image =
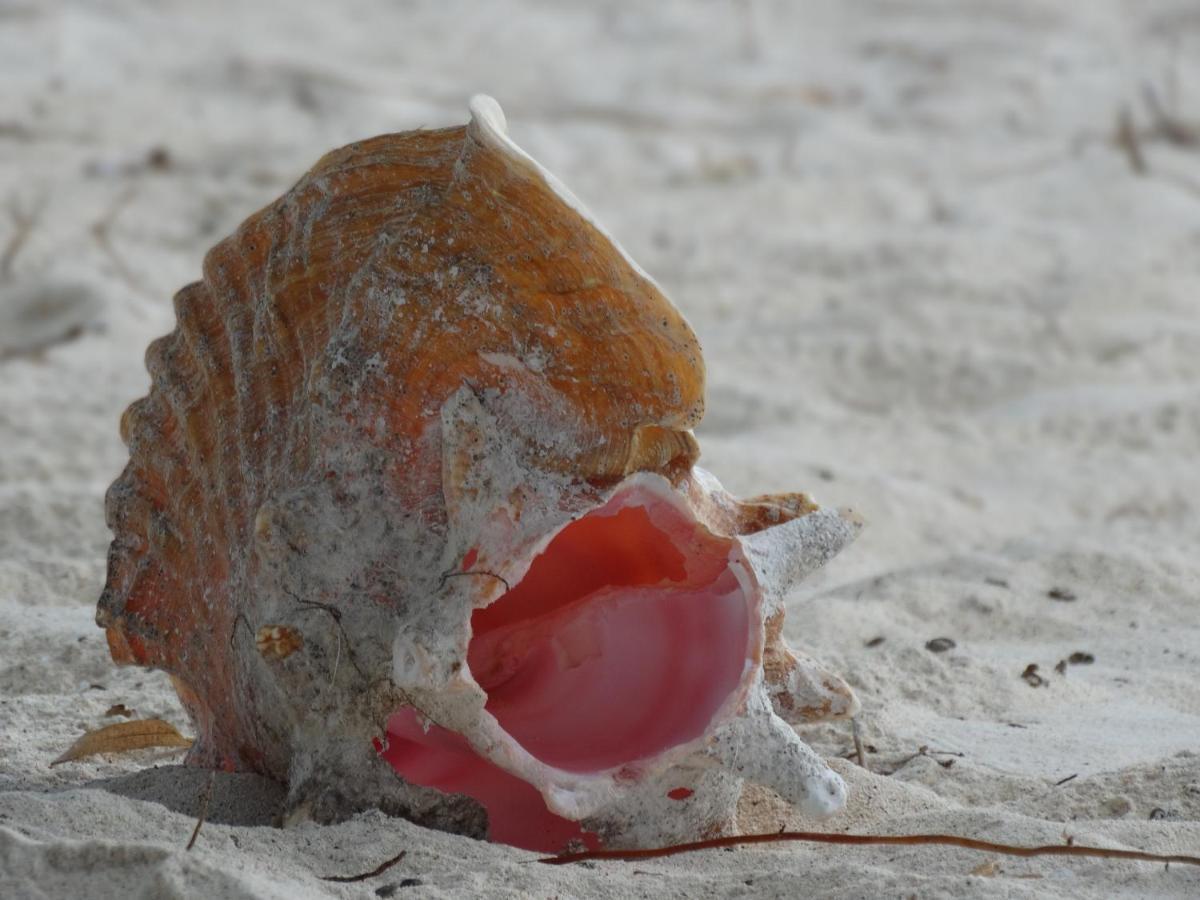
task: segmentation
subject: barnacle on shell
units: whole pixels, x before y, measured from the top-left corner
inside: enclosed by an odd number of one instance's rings
[[[854,515],[820,508],[802,493],[736,501],[699,467],[692,429],[702,415],[704,371],[697,339],[676,308],[559,182],[511,142],[496,102],[478,97],[468,126],[380,136],[329,153],[284,196],[251,218],[205,257],[203,279],[175,296],[178,327],[146,353],[153,388],[122,417],[131,462],[107,494],[107,516],[114,535],[98,616],[116,660],[169,671],[198,732],[190,763],[264,773],[288,782],[291,817],[335,818],[374,805],[426,823],[532,848],[556,851],[571,842],[624,846],[693,838],[728,828],[743,778],[762,782],[815,814],[840,808],[845,787],[790,726],[853,713],[857,703],[843,681],[782,643],[783,599],[792,584],[834,555],[858,530]]]
[[[284,659],[303,647],[303,638],[301,632],[295,628],[288,626],[268,625],[259,628],[256,633],[255,640],[258,651],[265,659]]]

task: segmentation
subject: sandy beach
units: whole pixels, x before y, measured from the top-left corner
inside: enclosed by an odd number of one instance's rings
[[[109,539],[102,496],[128,458],[117,429],[122,409],[148,389],[144,347],[174,327],[172,293],[199,276],[203,252],[291,185],[327,150],[376,133],[465,123],[468,97],[482,90],[503,103],[512,136],[580,196],[687,316],[703,345],[709,374],[700,461],[738,495],[799,489],[867,519],[861,538],[788,600],[788,639],[844,675],[861,697],[865,768],[856,762],[847,722],[808,728],[801,734],[848,781],[848,808],[828,821],[806,820],[765,790],[747,790],[739,810],[744,831],[799,829],[881,834],[942,833],[1019,844],[1075,843],[1200,856],[1200,11],[1188,0],[799,2],[337,3],[183,2],[0,0],[0,896],[5,898],[644,897],[1198,897],[1200,868],[1060,857],[1019,859],[950,848],[777,844],[643,861],[542,867],[534,854],[421,828],[374,812],[331,826],[275,827],[284,788],[258,776],[220,774],[195,848],[186,851],[209,775],[180,765],[182,753],[150,750],[48,766],[83,732],[114,722],[114,705],[191,728],[164,673],[114,666],[94,619]],[[379,876],[351,884],[322,878],[367,872],[404,850],[404,858]]]

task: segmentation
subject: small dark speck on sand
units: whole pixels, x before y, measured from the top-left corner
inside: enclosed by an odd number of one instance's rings
[[[956,643],[953,639],[946,637],[939,637],[929,640],[925,645],[925,649],[934,653],[943,653],[956,647]]]
[[[387,898],[395,896],[398,890],[405,888],[424,885],[420,878],[409,877],[405,878],[398,882],[382,886],[376,889],[375,894],[377,897]]]

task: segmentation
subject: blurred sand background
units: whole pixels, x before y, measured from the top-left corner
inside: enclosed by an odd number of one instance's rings
[[[1200,872],[1138,863],[998,858],[956,850],[780,845],[638,863],[556,868],[528,864],[531,855],[368,815],[334,827],[269,828],[280,792],[252,776],[222,776],[195,850],[185,852],[206,777],[154,752],[47,766],[115,703],[189,727],[163,674],[114,668],[93,618],[108,542],[101,497],[126,460],[116,427],[123,407],[147,390],[143,348],[174,325],[170,295],[198,275],[203,251],[284,190],[326,150],[369,134],[465,122],[468,96],[486,90],[504,105],[513,137],[576,192],[687,314],[704,343],[710,375],[702,463],[739,494],[798,488],[861,511],[870,524],[860,541],[790,602],[789,638],[845,673],[861,695],[869,771],[838,761],[853,793],[846,813],[820,825],[799,820],[769,795],[748,793],[745,828],[812,827],[882,833],[942,831],[1019,843],[1082,842],[1196,855],[1200,848],[1200,9],[1194,1],[941,0],[758,2],[371,2],[307,3],[0,0],[0,897],[884,897],[1197,897]],[[814,727],[803,736],[830,758],[851,753],[847,726]],[[407,858],[379,878],[340,886],[319,876],[367,871],[403,848]]]

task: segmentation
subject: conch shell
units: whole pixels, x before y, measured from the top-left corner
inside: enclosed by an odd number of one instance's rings
[[[736,501],[699,467],[692,427],[702,418],[704,370],[697,339],[677,309],[562,185],[511,141],[496,101],[477,96],[468,126],[381,136],[328,153],[289,193],[251,218],[205,257],[203,279],[175,296],[178,328],[148,349],[151,393],[131,406],[120,423],[131,461],[107,494],[107,518],[114,535],[98,616],[115,660],[168,671],[197,729],[191,764],[259,772],[288,782],[291,816],[329,820],[375,806],[420,822],[533,849],[647,845],[711,835],[729,827],[743,778],[764,784],[812,814],[832,813],[844,804],[844,783],[798,737],[791,725],[853,714],[857,702],[844,682],[782,643],[783,599],[791,585],[834,555],[860,527],[852,514],[819,508],[802,493]]]

